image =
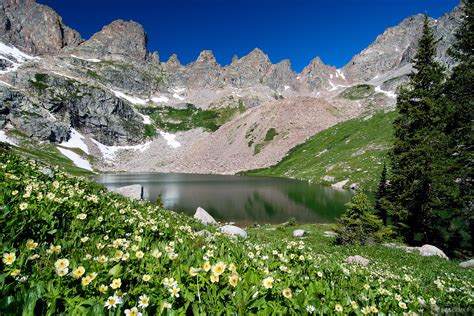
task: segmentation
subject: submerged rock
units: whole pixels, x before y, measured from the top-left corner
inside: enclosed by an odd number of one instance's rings
[[[346,260],[347,263],[354,264],[360,264],[364,266],[367,266],[369,263],[369,259],[363,257],[359,255],[354,255],[356,256],[349,256]]]
[[[220,228],[221,232],[227,235],[232,236],[239,236],[245,238],[247,238],[247,234],[246,231],[236,226],[230,225],[225,225]]]
[[[212,224],[217,224],[216,220],[206,211],[203,208],[199,207],[198,207],[193,217],[205,225]]]
[[[132,185],[116,188],[111,190],[111,191],[119,194],[126,197],[133,199],[139,200],[143,200],[143,186],[141,185],[135,184],[137,185]]]

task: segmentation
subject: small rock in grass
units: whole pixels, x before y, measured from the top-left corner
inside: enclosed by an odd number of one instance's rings
[[[49,178],[53,178],[54,175],[52,170],[48,168],[43,168],[45,169],[40,169],[39,172],[43,174],[48,176]]]
[[[220,227],[221,232],[227,235],[232,236],[239,236],[245,238],[247,238],[247,234],[246,231],[236,226],[230,225],[227,225]]]
[[[324,233],[324,237],[328,237],[330,238],[337,237],[338,234],[336,232],[332,231],[325,231]]]
[[[420,253],[420,255],[425,256],[437,256],[445,259],[449,259],[444,253],[443,251],[432,245],[426,244],[424,245],[418,249]]]
[[[212,224],[217,224],[216,220],[206,211],[203,208],[199,207],[198,207],[193,217],[205,225]]]
[[[202,236],[203,236],[207,237],[213,235],[207,230],[202,230],[195,232],[195,235]]]
[[[302,237],[305,233],[305,231],[301,229],[298,229],[293,231],[293,236],[296,237]]]
[[[356,256],[349,256],[346,260],[347,263],[356,264],[360,264],[364,266],[367,266],[369,263],[369,259],[363,257],[358,255],[354,255]]]
[[[462,262],[458,265],[463,268],[474,268],[474,259],[469,260],[464,262]]]
[[[110,191],[117,193],[125,197],[126,197],[137,200],[143,200],[143,186],[138,184],[134,184],[136,185],[123,186],[118,188],[112,189]]]

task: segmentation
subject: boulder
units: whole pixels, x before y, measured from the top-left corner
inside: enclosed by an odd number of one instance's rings
[[[216,220],[206,211],[203,208],[199,207],[198,207],[193,217],[205,225],[212,224],[217,224]]]
[[[324,237],[333,238],[333,237],[337,237],[338,234],[336,232],[332,231],[325,231],[324,233]]]
[[[443,251],[436,247],[428,244],[425,244],[418,249],[420,253],[420,255],[425,256],[437,256],[445,259],[449,259]]]
[[[302,237],[304,235],[305,231],[301,229],[298,229],[293,231],[293,236],[296,237]]]
[[[354,255],[356,256],[349,256],[346,260],[347,263],[354,264],[360,264],[364,266],[367,266],[369,263],[369,259],[363,257],[358,255]]]
[[[474,268],[474,259],[469,260],[464,262],[462,262],[458,265],[463,268]]]
[[[354,191],[360,190],[359,189],[359,184],[357,183],[353,183],[349,185],[349,188]]]
[[[322,180],[320,181],[329,182],[333,182],[337,179],[333,176],[325,175],[326,176],[319,178]]]
[[[232,236],[239,236],[245,238],[247,238],[247,234],[246,231],[236,226],[230,225],[227,225],[220,227],[221,232],[227,235]]]
[[[116,188],[111,190],[111,191],[119,194],[126,197],[133,199],[139,200],[143,200],[143,187],[142,185],[134,184],[136,185],[132,185]]]

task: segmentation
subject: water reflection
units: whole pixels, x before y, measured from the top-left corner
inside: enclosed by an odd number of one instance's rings
[[[144,188],[144,197],[149,200],[154,201],[160,196],[165,208],[192,214],[199,205],[205,209],[218,220],[224,222],[232,221],[243,224],[260,223],[281,223],[294,216],[299,223],[312,222],[331,222],[344,211],[344,204],[350,200],[352,193],[345,191],[338,191],[326,186],[316,185],[301,181],[289,179],[262,177],[228,176],[216,175],[169,174],[147,173],[123,174],[109,174],[97,176],[96,180],[110,188],[134,184],[142,184]]]

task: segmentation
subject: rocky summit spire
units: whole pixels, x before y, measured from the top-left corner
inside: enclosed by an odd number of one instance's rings
[[[142,62],[146,61],[148,57],[147,42],[146,34],[143,28],[139,23],[132,21],[117,20],[106,26],[99,32],[95,34],[88,40],[80,45],[74,52],[81,57],[123,61],[133,61]]]
[[[203,63],[215,63],[217,62],[211,50],[205,50],[201,52],[196,61],[196,62]]]
[[[181,64],[176,54],[172,54],[169,58],[167,62],[166,63],[167,66],[172,67],[176,67],[181,66]]]

